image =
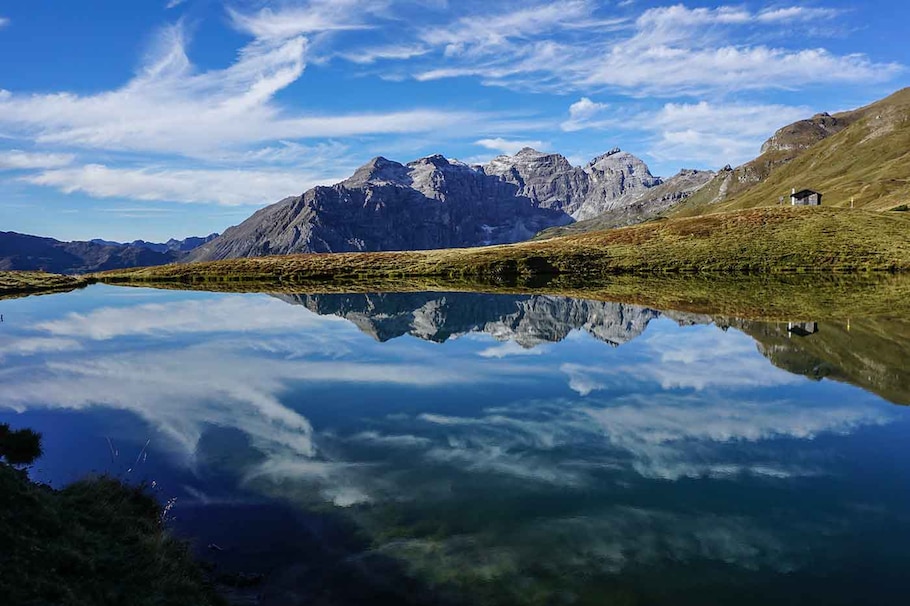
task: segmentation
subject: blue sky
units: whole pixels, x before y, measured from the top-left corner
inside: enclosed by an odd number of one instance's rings
[[[562,153],[578,165],[616,145],[642,157],[656,175],[669,176],[681,168],[716,168],[749,160],[774,129],[815,112],[856,108],[908,85],[910,4],[902,0],[734,3],[621,0],[496,1],[442,0],[130,1],[0,0],[0,228],[66,239],[164,239],[219,231],[244,219],[258,207],[317,185],[334,183],[376,154],[404,162],[435,152],[474,163],[527,146]]]

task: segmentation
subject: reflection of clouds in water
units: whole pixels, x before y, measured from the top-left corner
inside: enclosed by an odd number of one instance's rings
[[[313,460],[290,456],[274,456],[244,473],[244,484],[253,485],[260,481],[268,481],[272,485],[267,489],[274,491],[276,486],[285,486],[291,481],[314,486],[323,499],[340,507],[347,507],[368,502],[372,500],[361,477],[368,474],[370,464]]]
[[[339,361],[295,361],[261,358],[223,349],[213,344],[188,349],[159,352],[124,352],[114,355],[83,356],[78,360],[53,360],[40,367],[32,367],[25,378],[11,377],[4,381],[3,406],[17,410],[40,407],[80,409],[97,404],[132,411],[176,440],[188,454],[193,452],[202,430],[208,424],[239,428],[252,436],[257,447],[271,452],[278,444],[308,457],[314,453],[309,422],[280,401],[278,395],[286,391],[292,382],[304,381],[409,385],[422,387],[477,380],[476,375],[450,366],[446,368]]]
[[[76,339],[64,338],[29,336],[25,337],[5,336],[0,336],[0,360],[8,357],[74,351],[82,349],[82,345]]]
[[[634,507],[612,506],[594,514],[563,518],[531,519],[517,526],[437,539],[395,540],[380,546],[380,552],[405,560],[419,574],[440,581],[453,574],[465,581],[494,580],[512,587],[521,587],[531,596],[554,588],[540,585],[540,576],[526,572],[544,567],[556,574],[571,569],[573,573],[568,580],[594,575],[618,573],[629,567],[655,565],[666,563],[684,564],[702,561],[720,562],[749,570],[769,569],[779,572],[791,572],[802,565],[800,551],[792,546],[802,541],[802,554],[820,538],[810,528],[771,526],[749,517],[675,512]]]
[[[57,352],[44,364],[5,381],[3,405],[19,410],[37,406],[72,408],[103,405],[132,411],[179,443],[183,454],[191,458],[206,425],[241,428],[268,460],[251,474],[275,479],[284,472],[297,478],[307,473],[326,486],[343,479],[349,494],[374,492],[378,471],[344,467],[345,451],[332,452],[334,474],[317,473],[318,439],[308,421],[279,398],[298,382],[376,383],[418,388],[526,378],[530,369],[539,382],[551,369],[546,363],[509,364],[496,358],[532,351],[513,343],[490,347],[480,344],[460,357],[431,355],[407,348],[409,360],[394,361],[386,352],[407,350],[383,345],[382,363],[353,361],[352,354],[372,353],[359,334],[347,329],[345,320],[321,316],[265,296],[226,296],[217,298],[103,308],[37,324],[38,329],[56,336],[26,337],[36,342],[22,346]],[[810,438],[823,433],[847,433],[863,425],[886,422],[883,415],[861,407],[829,405],[811,408],[791,402],[729,402],[714,395],[687,398],[657,392],[647,399],[624,395],[606,405],[583,401],[523,402],[471,416],[422,415],[389,420],[390,428],[360,432],[339,442],[370,444],[376,449],[413,449],[420,453],[414,465],[444,465],[478,474],[500,475],[558,485],[582,485],[598,470],[625,469],[649,478],[720,477],[745,473],[782,477],[816,472],[764,455],[753,453],[751,461],[732,460],[723,445],[738,441],[759,442],[780,438]],[[687,329],[683,339],[678,328],[669,325],[642,341],[638,357],[622,365],[563,364],[559,369],[569,376],[572,389],[586,396],[615,383],[626,393],[654,381],[664,386],[735,387],[784,384],[797,379],[769,365],[744,335],[707,328]],[[149,351],[123,336],[178,335],[191,340],[198,334],[205,335],[204,344],[182,349]],[[119,339],[120,353],[65,355],[93,340]],[[328,349],[336,359],[324,359]]]
[[[565,363],[560,366],[560,370],[569,377],[568,387],[582,396],[588,396],[590,393],[607,388],[607,384],[602,380],[596,378],[598,375],[602,377],[613,375],[613,371],[605,370],[598,368],[594,368],[577,364]]]
[[[683,337],[677,332],[657,332],[644,338],[640,343],[643,347],[643,359],[632,366],[628,363],[606,366],[566,363],[560,366],[560,370],[569,377],[569,388],[583,396],[629,381],[641,382],[654,381],[664,389],[687,388],[702,390],[712,388],[730,389],[784,385],[799,383],[801,378],[772,366],[756,350],[754,340],[736,331],[723,332],[712,327],[694,327],[688,329]]]
[[[517,356],[540,355],[545,354],[548,348],[544,345],[539,345],[532,347],[525,347],[514,341],[508,341],[501,345],[489,347],[478,352],[477,355],[486,358],[503,358],[509,356]]]
[[[416,420],[435,426],[436,443],[425,455],[435,461],[445,461],[469,470],[491,472],[554,483],[572,484],[583,480],[582,470],[622,467],[648,478],[673,479],[684,477],[728,477],[745,473],[762,476],[785,477],[819,474],[819,470],[778,459],[771,448],[750,450],[750,460],[730,460],[732,446],[739,441],[760,444],[779,439],[811,440],[820,435],[846,435],[861,427],[888,423],[890,415],[875,408],[852,404],[811,405],[793,400],[729,402],[725,399],[709,399],[658,393],[647,396],[629,395],[599,406],[589,401],[527,402],[496,409],[495,413],[476,417],[462,417],[422,414]],[[582,449],[578,459],[573,459],[572,449]],[[412,428],[419,440],[420,422]]]
[[[314,314],[291,308],[281,301],[256,295],[252,296],[237,295],[206,300],[193,300],[120,307],[108,307],[96,309],[88,313],[70,313],[61,319],[42,322],[34,326],[39,330],[59,336],[80,337],[96,340],[104,340],[133,335],[165,335],[228,332],[256,332],[286,330],[298,330],[323,326],[331,322],[347,324],[342,319],[331,317],[322,318]]]
[[[707,560],[750,569],[792,570],[801,564],[790,540],[820,540],[791,521],[772,528],[766,518],[673,511],[674,503],[662,500],[652,508],[615,506],[615,494],[633,494],[644,502],[669,484],[654,479],[760,477],[774,479],[824,473],[824,458],[811,455],[814,437],[848,434],[864,426],[888,423],[889,413],[863,404],[744,399],[738,389],[804,382],[770,366],[744,335],[707,328],[659,330],[598,366],[590,354],[592,339],[577,332],[547,351],[571,361],[556,367],[546,358],[505,359],[544,350],[527,350],[514,343],[492,346],[487,338],[444,350],[415,343],[376,345],[340,319],[322,317],[267,297],[228,296],[211,299],[100,309],[38,324],[38,333],[19,339],[18,351],[46,354],[42,364],[26,358],[15,372],[2,371],[3,405],[12,409],[110,407],[132,412],[174,440],[170,447],[189,462],[204,461],[205,441],[213,426],[243,431],[255,456],[221,457],[226,441],[210,441],[210,454],[252,491],[307,505],[329,503],[345,508],[375,536],[386,536],[398,506],[413,513],[414,526],[439,522],[438,538],[405,538],[384,544],[379,551],[399,557],[429,577],[457,574],[471,580],[495,578],[512,587],[531,587],[538,578],[525,572],[541,563],[556,572],[610,573],[641,565]],[[406,398],[419,387],[451,388],[498,381],[518,390],[514,402],[485,408],[471,401],[405,415],[351,408],[367,416],[322,432],[292,408],[291,390],[301,382],[401,386]],[[561,372],[569,377],[570,388],[587,398],[531,399]],[[485,498],[501,499],[500,508],[517,507],[506,524],[491,517]],[[521,497],[542,499],[542,507],[515,505]],[[201,504],[217,498],[186,487]],[[696,388],[700,393],[661,392],[658,388]],[[595,393],[609,388],[618,395],[608,399]]]
[[[428,446],[433,442],[428,438],[410,435],[388,435],[382,434],[376,431],[363,431],[351,437],[352,440],[384,446],[403,447],[413,447]]]
[[[79,410],[99,405],[132,412],[170,439],[170,443],[157,445],[171,450],[190,465],[195,463],[201,439],[211,427],[237,428],[250,437],[249,445],[265,457],[252,468],[235,469],[251,482],[287,476],[317,484],[317,493],[338,505],[350,505],[368,500],[364,487],[378,485],[377,481],[362,482],[360,466],[329,460],[320,452],[309,420],[282,401],[296,383],[319,383],[392,385],[418,388],[514,379],[524,369],[501,363],[494,368],[467,355],[467,361],[447,360],[407,350],[403,362],[384,355],[381,362],[355,359],[371,353],[360,345],[364,338],[341,319],[323,317],[267,297],[230,296],[209,300],[193,300],[98,309],[84,314],[71,314],[35,325],[36,330],[56,336],[29,335],[18,338],[12,351],[44,353],[40,363],[32,359],[2,370],[3,396],[0,406],[19,411],[47,408]],[[364,433],[361,440],[372,440],[381,446],[413,447],[415,439]],[[167,336],[166,340],[129,339],[136,336]]]

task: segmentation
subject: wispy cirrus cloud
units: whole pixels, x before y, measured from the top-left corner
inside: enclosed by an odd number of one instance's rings
[[[19,150],[10,150],[8,151],[0,151],[0,170],[15,170],[49,168],[55,168],[71,164],[75,158],[74,154],[54,153],[27,152]]]
[[[476,76],[489,84],[531,90],[573,89],[583,91],[606,87],[634,95],[667,96],[715,91],[776,89],[816,84],[886,81],[903,68],[897,64],[875,62],[860,54],[838,55],[822,48],[794,49],[739,42],[744,29],[759,30],[775,25],[832,19],[841,13],[831,9],[797,7],[771,8],[754,12],[742,7],[690,8],[682,4],[646,10],[635,19],[615,19],[604,22],[595,3],[585,2],[566,2],[540,5],[492,16],[476,24],[430,31],[422,36],[423,41],[441,48],[449,60],[447,65],[414,72],[418,81],[461,76]],[[598,27],[578,37],[578,31],[596,23]],[[514,28],[498,27],[499,23],[515,23]],[[524,38],[534,36],[530,43]]]
[[[407,161],[417,147],[470,158],[472,145],[510,154],[526,144],[539,148],[565,132],[584,140],[588,129],[628,132],[640,146],[623,145],[638,154],[647,151],[659,161],[715,166],[751,158],[761,140],[788,121],[814,113],[765,99],[768,92],[887,82],[903,71],[903,66],[845,50],[827,48],[817,32],[844,22],[842,9],[797,4],[730,5],[702,8],[682,4],[644,9],[635,3],[607,3],[584,0],[450,4],[420,2],[419,19],[413,19],[414,0],[292,0],[228,5],[217,18],[248,39],[226,65],[199,65],[190,58],[190,27],[180,20],[160,30],[134,75],[120,85],[90,92],[0,90],[0,130],[12,147],[29,150],[30,156],[0,157],[0,169],[28,171],[27,182],[67,192],[142,200],[258,205],[342,177],[365,159],[364,150],[387,155],[398,148]],[[410,93],[373,103],[370,95],[341,109],[305,88],[308,68],[348,70],[344,77],[378,76]],[[505,107],[459,95],[423,97],[420,92],[455,77],[526,93],[573,94],[567,116],[530,96],[518,107]],[[312,160],[316,144],[340,146],[330,162]],[[807,39],[783,38],[787,30],[812,27]],[[656,111],[655,100],[672,102]],[[169,9],[183,3],[175,1],[161,3]],[[563,150],[580,156],[581,146]],[[748,132],[730,125],[738,119]],[[632,124],[634,117],[653,122]],[[662,121],[672,114],[679,123]]]
[[[401,45],[392,45],[369,47],[347,52],[338,52],[337,56],[353,63],[366,65],[374,63],[381,60],[403,60],[421,56],[431,52],[429,47],[419,44],[403,44]]]
[[[77,167],[48,170],[23,178],[29,183],[57,188],[64,193],[82,192],[96,198],[126,198],[149,201],[167,201],[187,203],[208,203],[232,206],[270,203],[294,193],[299,194],[313,186],[337,180],[326,175],[277,170],[222,169],[137,168],[120,168],[97,164],[89,164]]]
[[[235,27],[261,40],[280,40],[320,32],[365,29],[372,29],[369,19],[388,5],[386,1],[365,2],[361,0],[309,0],[303,3],[286,5],[277,10],[267,7],[251,13],[229,8],[228,13]]]
[[[0,96],[0,124],[42,144],[66,145],[92,149],[153,152],[205,158],[219,150],[285,139],[301,139],[388,133],[413,133],[448,127],[454,120],[477,121],[476,114],[427,109],[330,115],[314,112],[291,113],[273,103],[274,96],[297,80],[304,73],[307,43],[304,37],[257,40],[242,49],[236,62],[225,69],[197,72],[187,57],[184,27],[178,24],[163,31],[153,52],[136,77],[120,89],[93,95],[60,94]]]
[[[355,164],[345,146],[336,145],[327,164],[322,151],[297,141],[381,135],[408,135],[456,128],[482,132],[489,120],[501,124],[508,119],[474,112],[420,108],[385,111],[363,111],[340,114],[278,105],[274,96],[295,83],[305,72],[310,33],[357,27],[355,15],[370,15],[371,11],[356,11],[357,2],[312,2],[304,9],[278,13],[265,9],[252,15],[229,11],[234,26],[255,38],[241,49],[234,64],[220,69],[199,70],[189,59],[187,29],[181,21],[160,31],[135,76],[120,88],[98,93],[23,94],[0,90],[0,126],[16,139],[47,149],[64,149],[82,152],[29,153],[14,151],[0,153],[0,169],[44,169],[23,178],[29,183],[52,187],[66,193],[83,192],[93,197],[235,205],[268,203],[316,185],[342,179]],[[79,158],[102,153],[108,161],[80,163]],[[297,162],[292,169],[277,169],[276,164]],[[118,154],[130,154],[129,164],[119,161]],[[134,154],[145,154],[138,167]]]

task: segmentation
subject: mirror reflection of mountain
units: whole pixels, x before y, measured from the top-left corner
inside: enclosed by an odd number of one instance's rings
[[[294,305],[302,305],[321,315],[335,315],[346,319],[382,343],[406,334],[436,343],[473,332],[486,333],[501,341],[512,341],[525,348],[563,340],[574,330],[581,330],[610,345],[618,346],[642,335],[651,321],[664,316],[682,325],[711,323],[740,330],[756,340],[759,351],[775,365],[790,372],[818,380],[826,378],[856,385],[895,403],[910,405],[910,322],[898,319],[861,319],[847,324],[806,322],[772,323],[671,311],[660,311],[629,304],[542,295],[519,296],[465,293],[385,293],[379,294],[277,295],[279,299]]]
[[[574,299],[559,296],[531,295],[519,296],[464,293],[386,293],[382,294],[275,295],[282,300],[295,305],[302,305],[321,315],[335,315],[349,320],[365,333],[382,342],[408,334],[424,340],[439,342],[473,332],[486,333],[501,341],[513,341],[527,349],[543,343],[561,341],[574,330],[583,330],[601,341],[616,346],[627,342],[642,334],[650,321],[665,315],[683,324],[710,323],[710,316],[672,312],[664,314],[654,310],[630,304]]]

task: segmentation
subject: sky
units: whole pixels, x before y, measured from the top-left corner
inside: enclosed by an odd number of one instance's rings
[[[681,3],[639,0],[279,0],[91,0],[0,0],[0,229],[65,239],[163,240],[223,231],[263,206],[318,185],[335,183],[377,154],[402,162],[437,153],[474,164],[527,147],[564,154],[576,166],[616,146],[642,157],[655,175],[670,177],[682,168],[716,169],[750,160],[776,128],[823,111],[833,112],[865,105],[908,85],[910,4],[903,0],[716,3],[687,0]]]

